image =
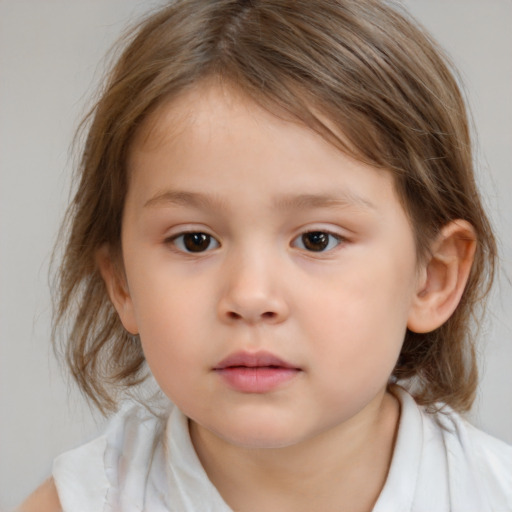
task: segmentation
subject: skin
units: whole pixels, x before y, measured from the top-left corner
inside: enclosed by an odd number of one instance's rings
[[[47,480],[33,493],[17,508],[15,512],[62,512],[62,510],[55,485],[53,479],[51,478]]]
[[[204,84],[174,102],[163,106],[147,120],[133,143],[129,157],[129,184],[122,224],[122,276],[106,245],[98,253],[98,262],[112,300],[127,331],[139,333],[148,365],[164,393],[189,417],[191,438],[208,476],[234,511],[371,510],[384,484],[390,464],[399,416],[398,402],[386,389],[408,327],[419,332],[435,329],[450,316],[460,299],[471,265],[475,242],[472,227],[460,220],[445,227],[432,247],[432,258],[419,265],[411,224],[397,197],[391,175],[351,159],[305,126],[278,118],[227,86]],[[216,369],[221,361],[236,352],[254,353],[264,349],[295,367],[295,376],[266,393],[248,393],[232,388]],[[203,234],[199,250],[191,242],[190,233]],[[320,232],[325,246],[310,244]]]

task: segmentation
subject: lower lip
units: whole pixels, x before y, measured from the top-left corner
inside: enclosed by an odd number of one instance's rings
[[[228,384],[232,388],[238,391],[248,393],[266,393],[274,390],[296,377],[300,370],[294,368],[276,367],[229,367],[215,370]]]

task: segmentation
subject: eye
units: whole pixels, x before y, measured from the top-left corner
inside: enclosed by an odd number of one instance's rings
[[[171,238],[169,241],[174,244],[177,249],[183,252],[190,253],[199,253],[218,248],[220,245],[216,239],[210,235],[202,232],[189,232],[180,234]]]
[[[312,252],[325,252],[333,249],[340,244],[343,239],[341,236],[324,231],[311,231],[302,234],[293,241],[292,246]]]

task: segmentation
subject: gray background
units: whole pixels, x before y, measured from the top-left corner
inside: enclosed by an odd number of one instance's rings
[[[78,393],[63,377],[49,347],[50,317],[50,300],[47,276],[50,256],[61,217],[67,201],[72,160],[68,150],[74,130],[90,102],[91,94],[103,70],[105,53],[127,23],[156,2],[136,0],[0,0],[0,511],[12,507],[49,474],[53,456],[92,437],[102,427],[103,419],[93,416]],[[478,401],[472,413],[472,421],[487,431],[512,443],[512,287],[510,283],[512,272],[512,34],[512,0],[404,0],[411,10],[431,31],[448,50],[459,67],[467,87],[479,137],[478,152],[479,176],[501,243],[502,255],[500,281],[491,303],[489,319],[482,331],[481,357],[482,379]]]

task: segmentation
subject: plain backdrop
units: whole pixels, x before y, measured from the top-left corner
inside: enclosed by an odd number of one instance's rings
[[[91,438],[102,428],[103,420],[92,414],[81,397],[63,376],[50,349],[50,299],[48,283],[48,263],[59,225],[68,197],[70,172],[73,164],[69,149],[74,130],[85,112],[104,66],[104,54],[126,25],[157,2],[132,0],[0,0],[0,510],[10,509],[50,473],[52,460],[57,454]],[[480,182],[501,242],[501,268],[498,285],[491,303],[489,320],[483,328],[480,348],[482,379],[477,403],[472,413],[472,421],[487,432],[512,442],[512,236],[512,0],[403,0],[414,14],[425,24],[451,55],[458,66],[465,82],[479,137],[477,156]]]

